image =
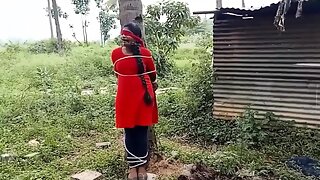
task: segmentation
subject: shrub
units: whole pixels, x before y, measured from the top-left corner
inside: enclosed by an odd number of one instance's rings
[[[4,43],[3,50],[0,49],[0,62],[2,66],[8,65],[9,62],[10,64],[10,60],[16,59],[17,55],[22,51],[25,49],[18,43],[14,43],[10,42],[5,44]]]
[[[58,53],[58,45],[56,40],[44,40],[40,41],[30,44],[28,48],[28,51],[35,54],[48,53]],[[69,41],[63,41],[63,42],[62,46],[64,51],[67,52],[71,50],[71,42]]]
[[[287,168],[284,163],[291,157],[295,155],[299,156],[304,155],[320,159],[320,131],[295,127],[293,122],[288,122],[280,121],[275,115],[270,112],[265,114],[262,119],[256,118],[256,112],[248,108],[241,116],[233,120],[229,121],[214,119],[212,114],[214,98],[213,94],[214,80],[214,73],[212,73],[211,55],[204,48],[193,50],[200,60],[199,63],[193,63],[181,82],[185,83],[182,90],[163,95],[159,99],[160,114],[162,118],[158,127],[158,132],[170,138],[177,136],[183,137],[183,140],[198,143],[202,145],[218,144],[219,145],[228,145],[229,149],[225,149],[215,156],[208,159],[202,156],[197,157],[206,164],[214,167],[226,174],[238,174],[242,169],[260,173],[263,176],[270,176],[285,179],[308,179],[308,178]],[[254,156],[255,152],[259,152],[259,156]]]
[[[18,43],[8,42],[10,43],[7,43],[4,45],[5,49],[6,52],[11,53],[18,53],[22,51],[23,49],[23,47]]]

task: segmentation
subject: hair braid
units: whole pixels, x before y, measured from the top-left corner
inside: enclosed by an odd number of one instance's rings
[[[151,105],[152,103],[152,98],[149,92],[148,91],[147,84],[144,75],[141,75],[142,74],[145,72],[145,69],[143,61],[141,57],[138,56],[141,56],[140,48],[138,44],[133,44],[129,46],[130,50],[132,51],[133,55],[137,56],[136,59],[138,70],[138,74],[140,74],[140,78],[143,86],[145,89],[144,100],[147,105]]]

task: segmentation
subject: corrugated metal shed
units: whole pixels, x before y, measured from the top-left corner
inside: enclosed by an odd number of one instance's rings
[[[303,13],[303,17],[296,19],[294,15],[295,13],[296,5],[293,6],[287,15],[286,22],[286,32],[281,32],[276,29],[273,24],[278,5],[274,4],[267,7],[252,11],[248,11],[239,9],[222,9],[215,13],[214,28],[214,65],[217,77],[218,78],[214,87],[214,117],[222,119],[229,119],[239,115],[249,106],[259,112],[259,117],[268,112],[272,112],[279,116],[281,120],[293,120],[300,124],[306,124],[312,127],[320,127],[320,10],[320,1],[309,1],[304,4]]]

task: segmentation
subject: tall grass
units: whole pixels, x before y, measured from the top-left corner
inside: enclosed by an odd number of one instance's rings
[[[122,159],[122,151],[119,151],[119,132],[113,129],[114,125],[113,118],[114,86],[115,82],[109,58],[109,53],[112,47],[101,48],[97,46],[89,47],[76,47],[69,55],[61,56],[54,54],[35,54],[21,50],[14,52],[3,52],[0,57],[0,83],[0,154],[10,154],[13,159],[0,161],[0,179],[65,179],[73,173],[87,169],[98,170],[105,173],[106,178],[123,178],[125,165]],[[112,146],[108,151],[95,149],[95,143],[102,141],[112,142]],[[91,96],[81,96],[81,90],[90,87],[97,92]],[[28,146],[29,141],[35,139],[41,144],[37,147]],[[109,92],[102,94],[98,92],[101,87],[108,87]],[[25,158],[26,154],[39,153],[31,158]]]
[[[27,44],[23,46],[13,45],[3,48],[0,54],[0,154],[9,154],[12,158],[1,158],[0,165],[0,179],[68,179],[71,174],[88,169],[95,170],[103,173],[106,179],[124,179],[126,164],[123,158],[123,152],[120,141],[121,132],[114,129],[114,96],[116,89],[116,82],[109,56],[114,45],[110,44],[104,48],[94,44],[87,47],[80,47],[71,45],[72,49],[63,56],[52,53],[37,53],[26,48]],[[161,123],[157,126],[157,131],[162,140],[160,149],[163,154],[168,157],[172,156],[172,151],[177,151],[179,156],[173,157],[184,163],[201,163],[216,168],[220,172],[229,176],[238,177],[245,171],[252,175],[277,179],[309,179],[307,177],[286,167],[285,160],[293,155],[308,155],[319,159],[319,132],[303,130],[282,124],[268,116],[263,122],[254,118],[254,112],[249,111],[237,120],[228,122],[212,119],[214,76],[211,65],[211,56],[205,47],[188,44],[181,47],[172,57],[176,65],[172,72],[167,76],[159,80],[160,88],[176,86],[181,89],[158,96]],[[99,149],[94,146],[99,142],[110,142],[112,146],[107,149]],[[89,96],[80,94],[85,89],[93,90],[93,94]],[[39,146],[31,146],[27,143],[31,140],[39,141]],[[263,125],[273,123],[271,130]],[[32,157],[25,156],[32,153],[37,153]]]

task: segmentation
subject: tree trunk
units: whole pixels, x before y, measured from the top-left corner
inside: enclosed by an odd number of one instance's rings
[[[142,1],[140,0],[118,0],[119,6],[119,16],[121,27],[130,22],[133,22],[138,23],[142,31],[142,37],[144,40],[145,30],[142,17],[143,17],[142,8],[143,10]],[[157,139],[155,133],[154,127],[150,127],[149,130],[148,134],[149,144],[149,160],[153,155],[157,155],[158,148],[157,145]]]
[[[222,0],[216,0],[216,8],[218,9],[222,8]]]
[[[88,44],[88,36],[87,32],[88,22],[86,19],[86,16],[85,18],[85,30],[84,28],[85,36],[85,42],[87,46]]]
[[[56,26],[57,40],[57,44],[58,50],[60,53],[63,51],[62,44],[62,36],[59,20],[58,8],[56,7],[58,7],[56,1],[57,0],[52,0],[52,4],[54,13],[55,24]]]
[[[105,43],[104,40],[104,36],[102,32],[102,31],[101,29],[100,35],[101,47],[104,47]]]
[[[81,18],[82,28],[83,40],[84,44],[86,44],[85,31],[85,25],[83,16],[81,13]]]
[[[54,34],[53,30],[52,17],[51,8],[52,10],[50,0],[47,0],[48,6],[48,13],[49,19],[50,29],[51,35],[51,39],[54,39]]]
[[[88,23],[87,25],[86,15],[81,15],[82,26],[82,30],[84,43],[86,45],[88,45],[87,32],[87,27]]]
[[[242,8],[245,8],[245,0],[242,0]]]
[[[140,0],[119,0],[119,16],[121,27],[122,27],[126,24],[133,21],[138,17],[142,17],[142,8],[143,10],[142,1]],[[143,26],[143,22],[141,21],[142,22],[138,22],[140,26],[141,29],[144,30]]]

